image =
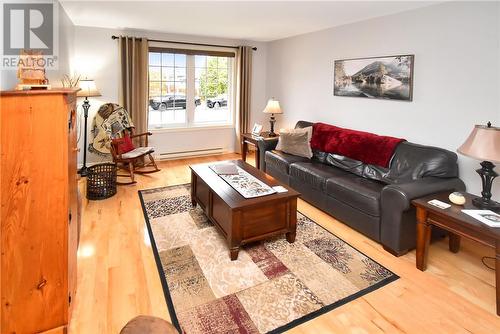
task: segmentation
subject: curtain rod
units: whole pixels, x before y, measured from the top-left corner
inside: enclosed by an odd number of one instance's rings
[[[170,41],[166,40],[148,39],[147,38],[148,41],[155,42],[173,43],[180,44],[193,45],[202,46],[221,47],[232,48],[236,49],[239,47],[237,46],[230,46],[224,45],[210,44],[198,43],[188,42]],[[120,37],[114,35],[110,37],[114,40],[119,38]],[[257,47],[252,47],[252,50],[256,51],[257,49]],[[140,39],[142,38],[137,38]]]

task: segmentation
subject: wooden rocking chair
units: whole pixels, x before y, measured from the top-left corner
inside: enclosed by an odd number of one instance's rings
[[[148,146],[148,137],[153,134],[149,132],[138,134],[133,134],[133,127],[128,130],[122,130],[123,137],[111,139],[110,150],[114,161],[118,168],[129,172],[126,174],[116,174],[120,177],[130,177],[132,182],[117,182],[117,184],[125,185],[137,183],[134,178],[134,173],[141,174],[153,173],[161,170],[157,166],[152,155],[154,148]],[[140,146],[135,148],[132,143],[132,139],[136,139]],[[145,163],[145,157],[148,156],[149,162]]]

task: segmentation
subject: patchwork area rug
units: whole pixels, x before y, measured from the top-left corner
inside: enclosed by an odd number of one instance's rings
[[[399,277],[299,212],[296,241],[291,244],[282,236],[246,246],[240,251],[238,260],[230,262],[228,246],[216,228],[206,217],[200,208],[191,206],[189,184],[139,191],[141,201],[153,249],[173,325],[186,333],[280,333],[331,310],[396,280]]]

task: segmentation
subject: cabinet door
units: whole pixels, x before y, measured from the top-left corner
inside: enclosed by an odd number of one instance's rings
[[[2,191],[1,204],[1,322],[1,333],[34,333],[62,326],[67,323],[67,254],[61,250],[67,248],[67,168],[65,164],[67,159],[67,118],[60,94],[24,94],[0,97],[2,151],[1,156]]]
[[[75,101],[69,100],[67,105],[68,113],[68,192],[69,203],[68,210],[68,222],[69,226],[68,231],[68,282],[69,294],[68,298],[69,306],[69,317],[71,316],[71,312],[76,290],[77,278],[77,251],[78,241],[79,219],[80,216],[78,210],[79,209],[78,200],[77,155],[78,150],[77,145],[77,138],[76,127],[77,117]]]

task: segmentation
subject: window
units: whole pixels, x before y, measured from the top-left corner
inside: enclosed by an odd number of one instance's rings
[[[193,50],[184,53],[179,50],[151,48],[149,54],[149,107],[148,128],[152,130],[165,128],[219,125],[227,125],[232,124],[233,116],[233,89],[233,57],[225,54],[219,55],[213,55],[206,52],[197,53]]]
[[[149,128],[156,128],[171,124],[186,124],[186,55],[180,54],[149,52],[149,116],[148,118]]]

